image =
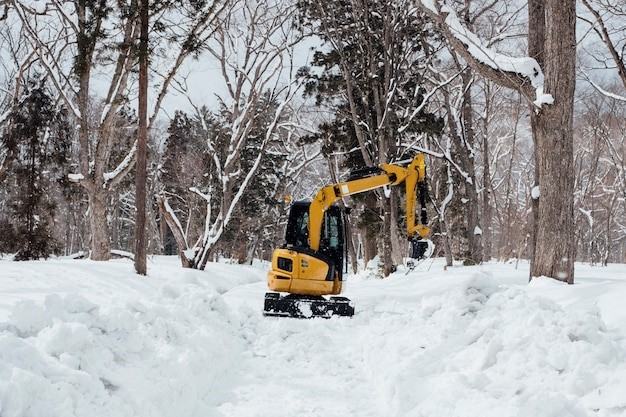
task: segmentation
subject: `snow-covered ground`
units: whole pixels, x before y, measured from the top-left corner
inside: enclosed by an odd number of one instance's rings
[[[626,416],[626,265],[612,265],[606,268],[577,265],[577,284],[571,287],[546,279],[527,284],[527,265],[499,264],[444,269],[440,260],[425,262],[409,275],[400,272],[385,280],[368,279],[365,273],[348,280],[346,295],[352,299],[358,313],[352,318],[304,320],[262,317],[265,267],[209,264],[205,272],[182,270],[174,257],[154,257],[149,264],[150,278],[137,278],[128,259],[99,263],[83,260],[57,260],[21,263],[0,260],[0,417],[63,416],[106,417],[131,416],[328,417],[365,416],[508,417]]]

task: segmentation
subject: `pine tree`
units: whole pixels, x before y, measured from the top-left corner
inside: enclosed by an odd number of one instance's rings
[[[405,146],[421,134],[438,135],[443,127],[442,121],[423,106],[425,90],[420,85],[424,46],[433,35],[424,23],[423,14],[406,12],[413,7],[410,1],[359,0],[355,2],[302,0],[299,4],[301,30],[315,34],[322,40],[323,46],[315,52],[312,62],[313,70],[305,68],[300,71],[306,82],[306,94],[316,97],[316,105],[331,108],[333,119],[320,127],[318,134],[312,135],[311,139],[321,141],[327,155],[338,150],[345,152],[343,165],[353,169],[412,157],[416,153]],[[391,245],[398,245],[394,235],[401,221],[398,207],[399,195],[394,190],[389,197],[366,195],[359,198],[364,212],[379,211],[373,216],[364,216],[361,223],[368,238],[378,235],[379,250],[384,266],[384,276],[395,270]]]
[[[227,227],[222,246],[230,247],[233,255],[240,263],[251,262],[256,248],[268,245],[270,239],[272,244],[274,236],[263,232],[267,225],[275,224],[277,218],[284,214],[278,209],[281,196],[276,194],[285,180],[285,173],[281,166],[287,157],[280,143],[290,139],[279,133],[272,138],[268,146],[268,150],[263,158],[255,176],[249,185],[236,212],[231,224]],[[267,102],[270,98],[267,94],[263,99],[268,103],[261,106],[264,110],[256,115],[246,145],[242,151],[241,168],[243,172],[250,169],[258,154],[269,124],[271,123],[278,104],[274,102]]]
[[[71,130],[67,121],[67,114],[62,110],[58,109],[42,81],[32,81],[26,90],[22,105],[14,109],[9,116],[10,120],[7,131],[3,137],[3,142],[17,144],[16,160],[13,165],[11,180],[14,192],[9,196],[8,208],[11,214],[15,236],[15,260],[24,260],[46,258],[56,250],[56,242],[52,235],[52,230],[56,205],[50,188],[65,181],[70,139],[68,135]]]
[[[229,116],[225,108],[214,114],[204,107],[199,109],[198,114],[191,116],[183,112],[177,112],[169,126],[160,178],[168,202],[187,234],[186,239],[188,244],[193,244],[202,233],[208,203],[190,189],[211,195],[211,212],[218,212],[221,199],[221,188],[217,182],[218,176],[214,159],[208,157],[207,138],[209,138],[218,159],[223,162],[228,154],[228,144],[225,140],[229,135]],[[264,233],[265,225],[274,223],[281,214],[277,209],[278,191],[284,180],[284,173],[281,166],[286,156],[281,146],[286,139],[278,132],[270,141],[259,166],[222,236],[212,253],[235,258],[241,263],[250,261],[255,248],[268,245],[268,240],[273,240],[273,234]],[[278,103],[265,101],[255,116],[238,160],[237,171],[244,173],[251,169],[259,153],[268,128],[273,119]],[[166,242],[170,242],[167,253],[174,253],[171,236],[166,236]],[[261,100],[271,100],[267,95]]]

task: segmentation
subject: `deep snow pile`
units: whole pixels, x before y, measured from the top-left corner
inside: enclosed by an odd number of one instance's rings
[[[373,335],[372,340],[379,342],[368,347],[367,364],[381,379],[380,388],[386,401],[393,411],[390,415],[441,416],[584,416],[596,410],[602,415],[624,415],[626,408],[626,348],[620,336],[607,331],[597,312],[567,311],[551,301],[530,296],[521,289],[498,286],[496,280],[487,275],[479,274],[460,284],[458,288],[439,295],[424,297],[413,313],[406,312],[399,320],[391,320],[385,315],[371,319],[374,323],[384,321],[388,326],[371,326],[384,329],[384,333]],[[385,333],[394,335],[386,339]]]
[[[0,325],[0,413],[2,417],[33,416],[209,416],[229,388],[228,373],[234,367],[243,347],[239,321],[229,310],[219,294],[234,285],[260,279],[260,271],[237,268],[238,275],[231,274],[234,269],[219,265],[211,275],[193,271],[182,271],[176,265],[158,266],[149,281],[133,276],[131,263],[111,263],[106,273],[94,274],[89,271],[103,268],[102,264],[81,261],[61,262],[51,261],[29,266],[46,270],[35,283],[24,280],[27,285],[47,286],[46,280],[64,280],[81,285],[81,281],[93,281],[82,292],[89,294],[94,287],[102,287],[100,293],[93,291],[100,303],[96,304],[79,293],[49,294],[41,304],[30,300],[18,302],[10,313],[8,321]],[[24,274],[28,271],[28,264],[1,263],[2,275],[21,267]],[[78,276],[60,275],[67,267],[77,267]],[[127,280],[137,280],[138,291],[130,294]],[[7,277],[3,275],[2,289],[7,287]],[[253,279],[244,279],[246,271]],[[171,273],[176,279],[166,278]]]
[[[263,269],[216,264],[209,265],[206,272],[182,271],[172,259],[157,258],[147,281],[133,276],[131,262],[93,263],[86,261],[54,261],[24,264],[0,262],[0,315],[7,318],[0,326],[0,416],[28,416],[308,416],[443,416],[530,416],[535,417],[626,416],[626,314],[620,304],[626,295],[626,265],[603,268],[578,267],[578,285],[567,286],[545,279],[526,285],[527,271],[502,264],[444,270],[438,262],[406,275],[399,273],[386,280],[351,278],[346,295],[353,299],[358,313],[352,319],[306,320],[261,317],[264,288]]]

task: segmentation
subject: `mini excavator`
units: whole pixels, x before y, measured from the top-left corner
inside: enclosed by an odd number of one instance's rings
[[[294,201],[290,207],[284,245],[273,252],[271,269],[268,273],[268,286],[271,291],[265,294],[264,315],[294,317],[300,318],[342,316],[352,316],[355,309],[346,297],[331,297],[327,299],[324,295],[339,295],[342,290],[344,260],[348,260],[346,243],[348,209],[334,204],[340,198],[388,186],[405,185],[406,195],[406,216],[407,236],[410,243],[410,257],[417,260],[423,259],[432,244],[427,239],[431,230],[426,226],[427,218],[425,201],[427,194],[425,158],[423,154],[417,154],[407,166],[396,164],[382,164],[377,167],[367,167],[351,173],[347,181],[329,185],[319,190],[312,201]],[[419,221],[416,225],[416,202],[418,198],[421,206]]]

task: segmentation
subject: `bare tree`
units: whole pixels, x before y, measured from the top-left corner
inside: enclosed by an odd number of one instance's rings
[[[579,19],[587,22],[590,26],[589,30],[598,37],[605,49],[595,48],[595,44],[591,47],[586,47],[585,50],[596,63],[600,64],[600,68],[616,70],[622,85],[626,90],[626,64],[624,60],[624,48],[626,48],[626,36],[624,36],[625,25],[623,19],[626,14],[626,7],[623,2],[611,0],[581,0],[590,15],[588,18],[580,14]],[[590,77],[584,70],[583,75],[594,88],[601,93],[611,98],[619,101],[626,102],[626,95],[611,93],[603,88]]]
[[[293,10],[280,0],[240,1],[231,3],[214,36],[203,46],[218,63],[227,91],[226,95],[218,97],[229,124],[225,137],[210,136],[208,126],[204,126],[208,155],[212,163],[218,190],[210,185],[203,190],[196,188],[191,190],[206,202],[204,229],[199,240],[194,244],[186,240],[186,235],[174,212],[167,209],[167,201],[162,201],[161,206],[166,209],[168,225],[174,232],[179,247],[183,264],[203,269],[213,249],[222,236],[250,183],[254,177],[273,139],[282,130],[292,128],[283,123],[289,104],[298,91],[292,66],[293,47],[299,40],[292,29]],[[241,167],[242,151],[248,142],[250,133],[259,115],[271,110],[275,101],[278,101],[258,149],[258,153],[251,166],[245,173]],[[212,210],[217,199],[217,214]]]
[[[110,4],[101,2],[90,5],[82,1],[48,2],[41,8],[35,9],[26,2],[15,0],[10,5],[20,21],[35,56],[75,119],[78,127],[78,172],[71,174],[70,179],[83,187],[89,198],[89,216],[91,239],[91,259],[106,260],[110,258],[110,234],[108,226],[107,200],[111,192],[132,169],[135,162],[136,145],[131,148],[123,159],[114,162],[110,157],[116,145],[115,126],[119,111],[128,101],[136,60],[135,48],[139,32],[139,21],[137,17],[137,0],[132,0]],[[159,75],[162,79],[148,123],[156,119],[164,99],[177,73],[186,59],[196,51],[197,45],[210,31],[217,15],[223,10],[223,4],[216,2],[202,3],[199,10],[195,2],[185,3],[174,11],[180,20],[175,26],[168,27],[168,5],[155,7],[153,25],[166,30],[162,40],[174,39],[173,50],[164,64],[166,71]],[[112,74],[108,80],[103,102],[94,101],[94,79],[103,72]]]
[[[434,20],[449,43],[477,73],[499,84],[516,90],[528,100],[533,109],[531,122],[535,145],[536,175],[536,199],[533,254],[532,258],[531,277],[546,276],[573,283],[575,249],[573,231],[574,227],[573,186],[573,101],[575,85],[576,41],[575,33],[576,5],[574,0],[530,0],[528,4],[529,13],[528,38],[530,58],[513,58],[489,48],[461,22],[454,9],[441,1],[428,2],[420,0],[419,5]]]

